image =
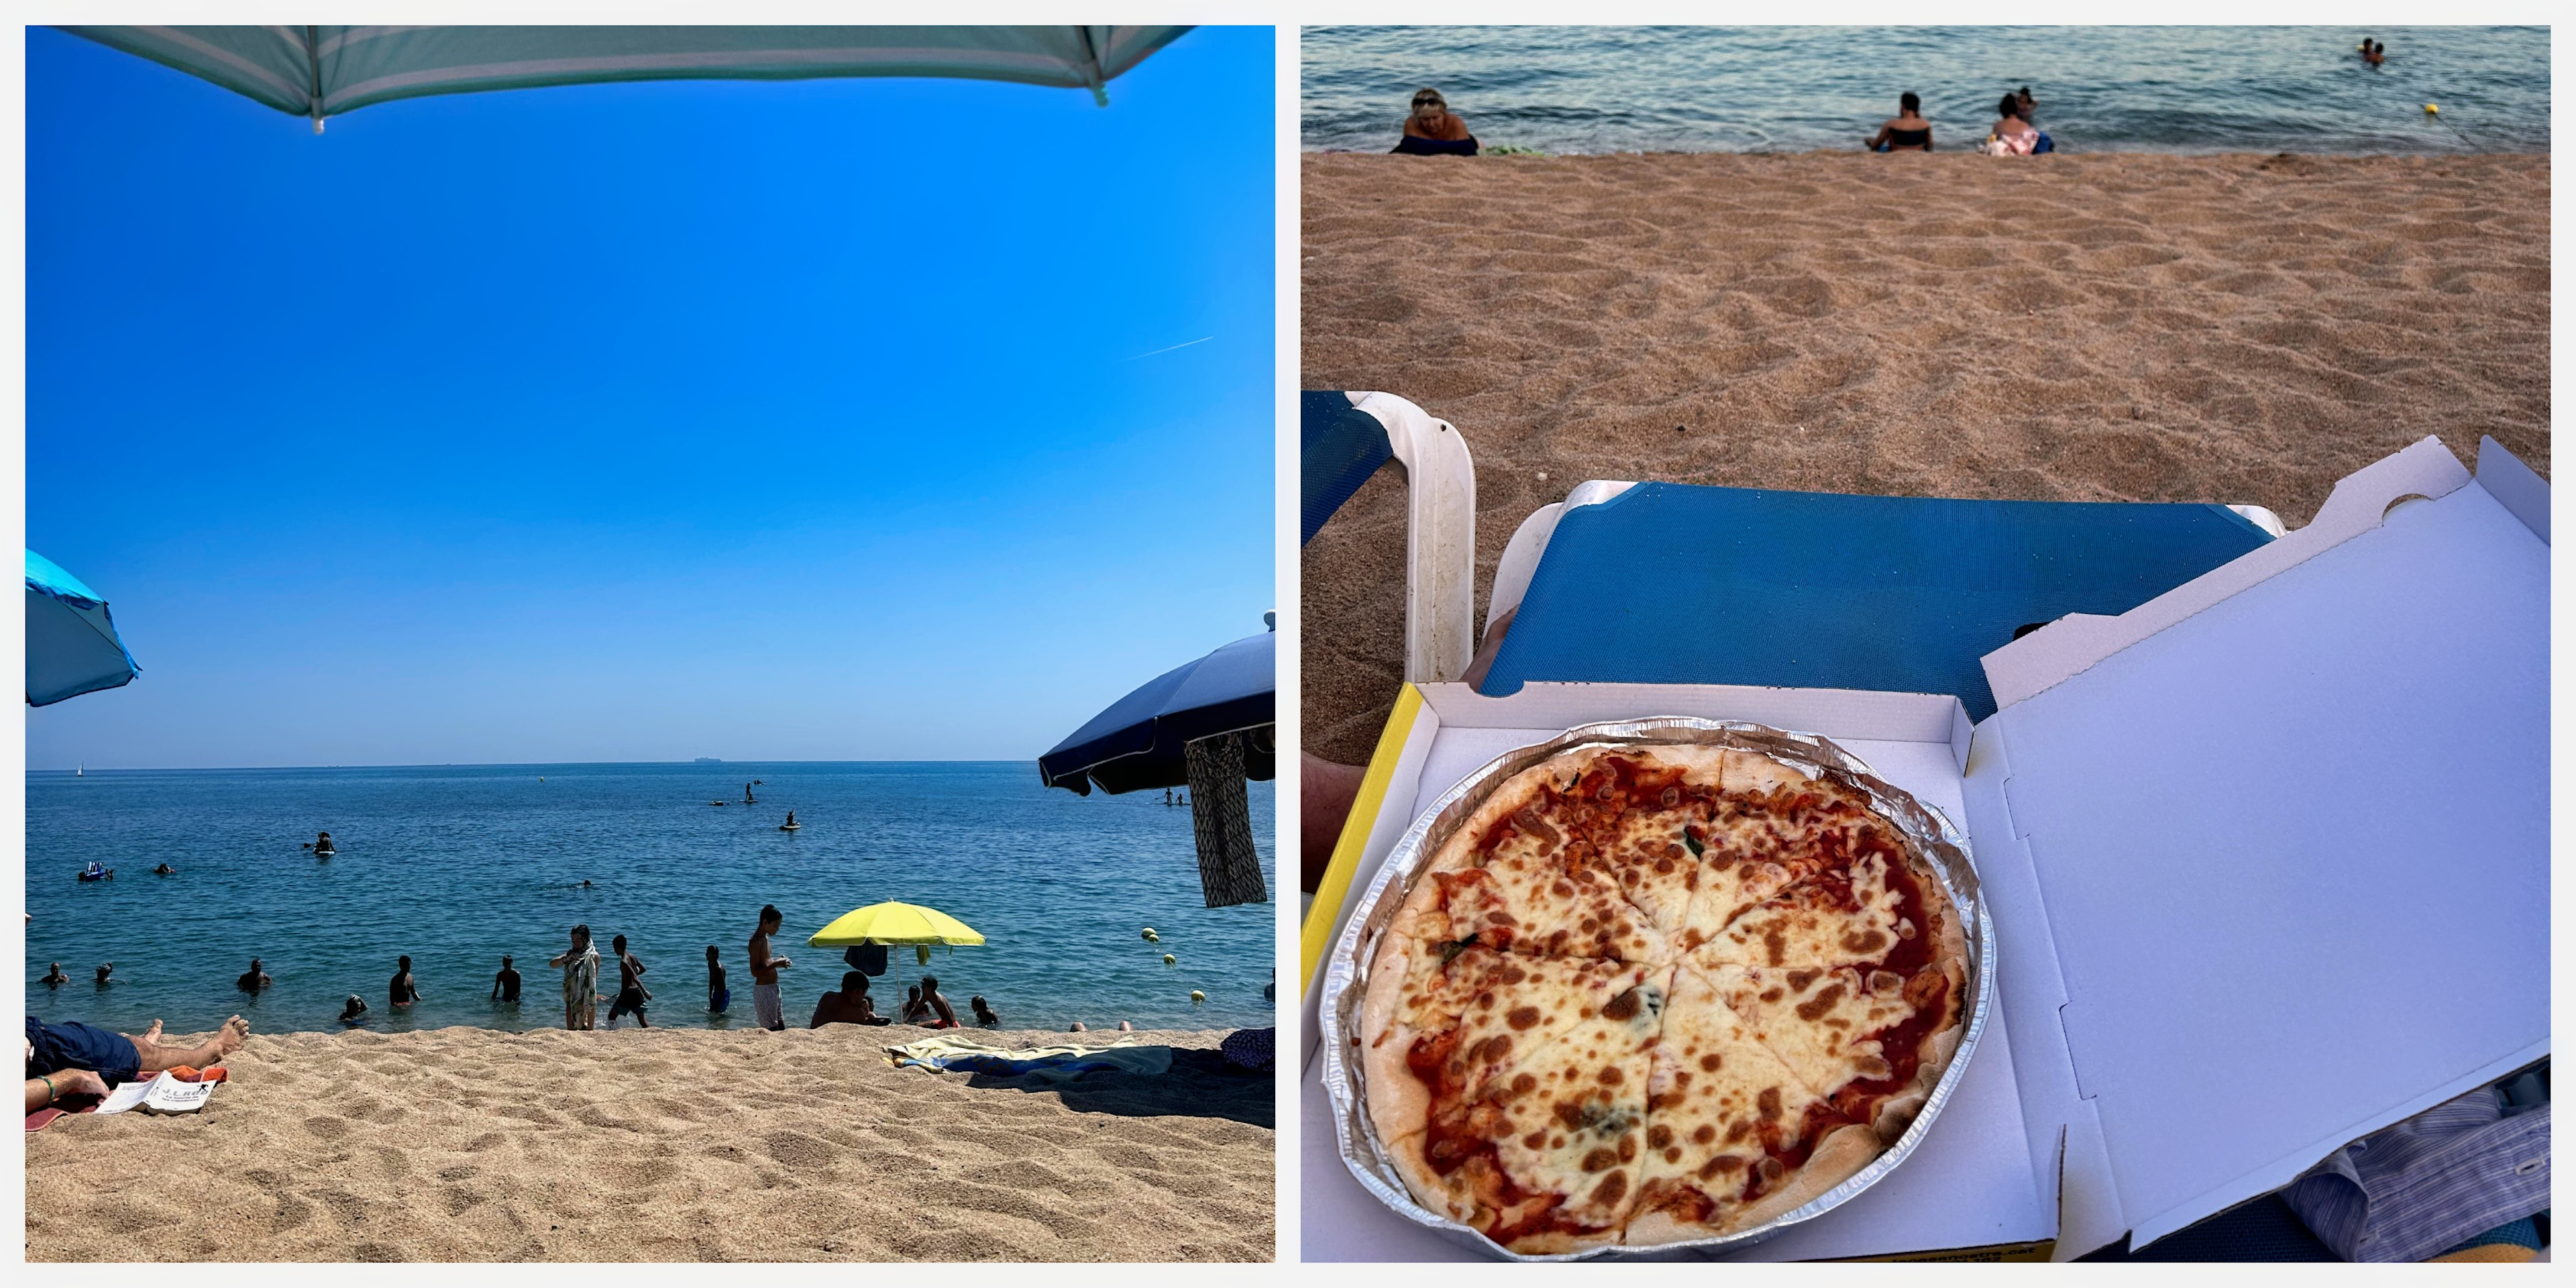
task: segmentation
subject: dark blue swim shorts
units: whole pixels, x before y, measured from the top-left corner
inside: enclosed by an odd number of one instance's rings
[[[139,1053],[133,1042],[123,1035],[78,1021],[50,1024],[29,1015],[26,1020],[27,1041],[34,1047],[28,1068],[28,1077],[47,1076],[64,1069],[85,1069],[96,1073],[109,1085],[135,1080],[139,1067]]]

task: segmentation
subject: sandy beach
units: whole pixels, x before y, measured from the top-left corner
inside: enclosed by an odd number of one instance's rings
[[[27,1138],[28,1260],[645,1260],[1270,1260],[1275,1245],[1273,1079],[1228,1071],[1214,1049],[1222,1032],[1141,1032],[1133,1041],[1175,1047],[1172,1070],[1156,1077],[1097,1072],[1062,1084],[890,1068],[881,1047],[930,1035],[926,1029],[832,1027],[821,1031],[681,1030],[507,1034],[481,1029],[256,1036],[227,1062],[233,1078],[198,1116],[70,1116]],[[1074,1034],[974,1032],[976,1039],[1012,1047],[1067,1043]],[[1116,1034],[1077,1039],[1101,1047]]]
[[[2539,154],[2432,157],[2069,155],[2015,163],[1977,156],[1673,154],[1473,160],[1318,154],[1303,158],[1303,388],[1394,391],[1458,426],[1477,458],[1479,622],[1494,563],[1520,519],[1586,478],[1615,478],[1862,493],[2011,499],[2255,503],[2303,525],[2340,476],[2429,434],[2471,460],[2483,433],[2549,473],[2549,157]],[[1355,764],[1370,753],[1401,674],[1404,497],[1392,470],[1370,482],[1303,551],[1303,728],[1308,751]]]

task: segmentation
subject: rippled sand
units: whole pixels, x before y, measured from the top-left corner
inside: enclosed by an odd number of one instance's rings
[[[2341,475],[2431,433],[2469,460],[2486,433],[2548,473],[2548,165],[2545,154],[2430,158],[2107,155],[2050,157],[1674,155],[1468,159],[1335,155],[1303,158],[1303,387],[1394,391],[1459,426],[1479,466],[1478,614],[1495,561],[1520,519],[1589,477],[1865,493],[1989,498],[2257,503],[2301,525]],[[1351,763],[1368,756],[1401,675],[1403,495],[1390,470],[1372,482],[1303,551],[1303,718],[1308,750]]]
[[[892,1069],[880,1048],[928,1031],[837,1026],[816,1032],[674,1030],[511,1034],[476,1029],[256,1037],[228,1062],[232,1078],[199,1116],[69,1116],[27,1139],[27,1257],[32,1260],[1270,1260],[1275,1245],[1273,1079],[1228,1072],[1213,1049],[1222,1033],[1137,1033],[1136,1041],[1180,1047],[1168,1075],[1092,1074],[1063,1085]],[[979,1034],[1005,1047],[1065,1042],[1068,1034]]]

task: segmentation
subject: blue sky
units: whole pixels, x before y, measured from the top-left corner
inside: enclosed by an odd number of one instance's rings
[[[130,686],[27,712],[30,768],[765,759],[1033,758],[1130,687],[1261,626],[1273,602],[1273,42],[1267,29],[1200,28],[1112,83],[1106,110],[1081,91],[942,79],[628,84],[451,96],[385,104],[331,119],[328,133],[183,74],[44,28],[27,34],[27,543],[105,594],[144,674]]]

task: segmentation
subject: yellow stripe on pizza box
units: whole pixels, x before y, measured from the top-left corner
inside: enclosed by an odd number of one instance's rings
[[[1421,707],[1392,722],[1369,774],[1385,777],[1364,831],[1346,832],[1337,904],[1366,888],[1416,808],[1501,752],[1585,722],[1677,714],[1744,719],[1827,735],[1965,826],[1997,926],[1997,1008],[1956,1095],[1914,1157],[1853,1201],[1731,1259],[1863,1258],[2036,1248],[2065,1260],[2129,1235],[2139,1246],[2283,1184],[2336,1147],[2547,1054],[2547,484],[2489,441],[2474,477],[2430,438],[2346,478],[2309,525],[2117,618],[2064,618],[1985,659],[2001,710],[1973,730],[1949,697],[1690,685],[1534,684],[1499,700],[1453,685],[1420,685]],[[1447,1260],[1474,1254],[1375,1202],[1340,1162],[1310,1045],[1301,1139],[1306,1259]],[[1308,933],[1342,911],[1319,899]]]

